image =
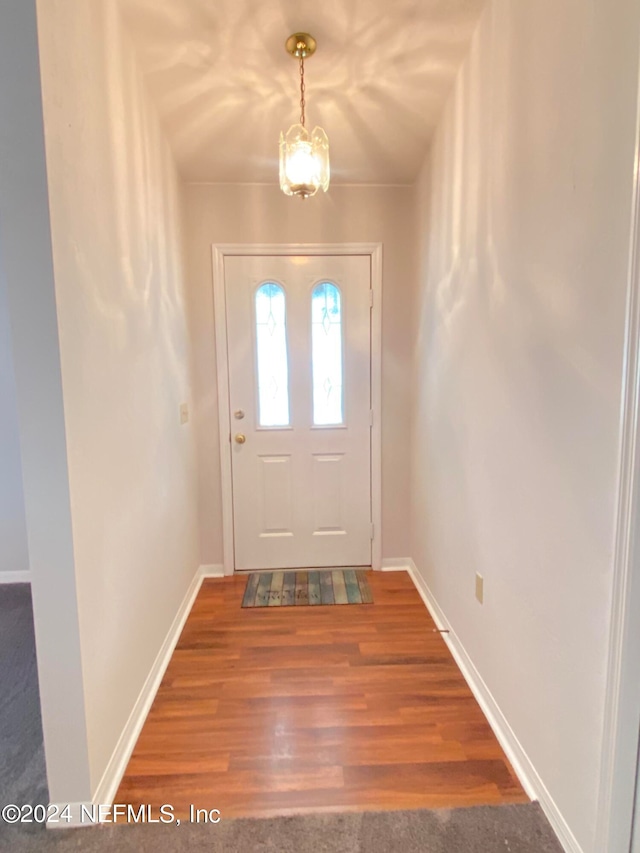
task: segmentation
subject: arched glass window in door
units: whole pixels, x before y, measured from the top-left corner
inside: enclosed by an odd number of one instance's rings
[[[286,305],[284,289],[276,283],[265,283],[257,290],[255,298],[256,324],[259,425],[263,427],[275,427],[290,426],[289,404],[287,343],[286,326]]]
[[[343,359],[341,293],[337,286],[331,283],[323,282],[315,287],[312,294],[312,361],[313,383],[313,423],[317,426],[341,425],[344,419],[343,410]]]

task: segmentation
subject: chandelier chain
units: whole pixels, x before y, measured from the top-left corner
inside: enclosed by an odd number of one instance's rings
[[[306,103],[305,98],[305,89],[304,66],[304,57],[302,54],[300,57],[300,102],[301,114],[300,118],[302,127],[305,127],[305,107]]]

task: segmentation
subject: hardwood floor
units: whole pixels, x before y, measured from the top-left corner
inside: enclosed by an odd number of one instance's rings
[[[204,581],[115,798],[117,803],[174,805],[178,816],[188,817],[189,806],[220,810],[223,816],[262,816],[307,811],[448,807],[529,801],[406,572],[368,574],[375,602],[370,605],[240,609],[246,577]]]

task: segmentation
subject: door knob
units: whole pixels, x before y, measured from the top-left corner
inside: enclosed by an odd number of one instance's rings
[[[239,433],[235,435],[235,439],[236,443],[240,444],[244,444],[246,441],[246,437],[243,433]]]

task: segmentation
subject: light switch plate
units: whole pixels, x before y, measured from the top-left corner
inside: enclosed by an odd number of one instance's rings
[[[475,594],[477,599],[479,603],[483,604],[484,598],[484,579],[482,575],[476,572],[476,585]]]

